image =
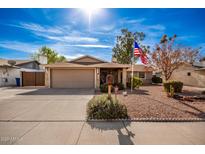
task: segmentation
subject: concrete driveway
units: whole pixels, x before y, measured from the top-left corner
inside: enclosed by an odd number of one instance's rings
[[[135,144],[205,144],[205,122],[168,123],[134,122],[85,122],[86,114],[86,103],[92,98],[94,93],[93,90],[83,89],[79,90],[63,89],[49,89],[41,88],[43,89],[21,88],[0,88],[0,144],[123,144],[121,145],[128,144],[130,145]]]
[[[3,121],[54,121],[58,120],[65,121],[73,120],[77,121],[81,120],[85,120],[86,116],[86,105],[89,100],[93,97],[94,91],[95,90],[89,89],[51,89],[41,88],[37,89],[31,88],[0,88],[0,120]]]

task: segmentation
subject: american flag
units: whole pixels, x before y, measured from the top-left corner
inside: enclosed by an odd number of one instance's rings
[[[134,55],[135,57],[139,57],[142,53],[142,50],[139,46],[135,40],[134,47]]]
[[[148,65],[148,58],[146,54],[147,53],[143,53],[142,50],[137,43],[136,41],[134,44],[134,56],[136,57],[140,57],[142,63],[146,65],[147,63]]]
[[[147,63],[148,65],[148,59],[146,55],[147,54],[143,54],[139,57],[141,58],[141,62],[146,65]]]

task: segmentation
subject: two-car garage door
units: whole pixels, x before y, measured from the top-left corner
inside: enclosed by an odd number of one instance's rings
[[[54,88],[94,88],[94,69],[52,69],[51,72],[51,87]]]

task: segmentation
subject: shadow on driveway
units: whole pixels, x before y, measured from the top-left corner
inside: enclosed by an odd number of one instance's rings
[[[29,91],[17,94],[18,95],[93,95],[94,93],[94,89],[67,89],[61,88],[57,89],[53,88],[42,88],[40,89],[34,89],[33,91]]]

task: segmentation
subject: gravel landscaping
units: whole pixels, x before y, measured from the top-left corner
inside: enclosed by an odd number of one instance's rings
[[[205,119],[205,101],[203,100],[196,100],[192,102],[186,101],[181,101],[171,98],[167,97],[165,92],[164,91],[162,86],[159,86],[153,85],[151,86],[144,86],[139,88],[141,89],[136,90],[132,93],[131,94],[128,90],[128,95],[124,96],[121,94],[118,95],[118,99],[126,105],[128,110],[128,115],[129,115],[131,119],[136,118],[162,118],[187,119],[196,118]],[[200,94],[203,89],[201,88],[195,88],[184,86],[182,95],[183,94],[187,95],[191,94],[200,95]]]

